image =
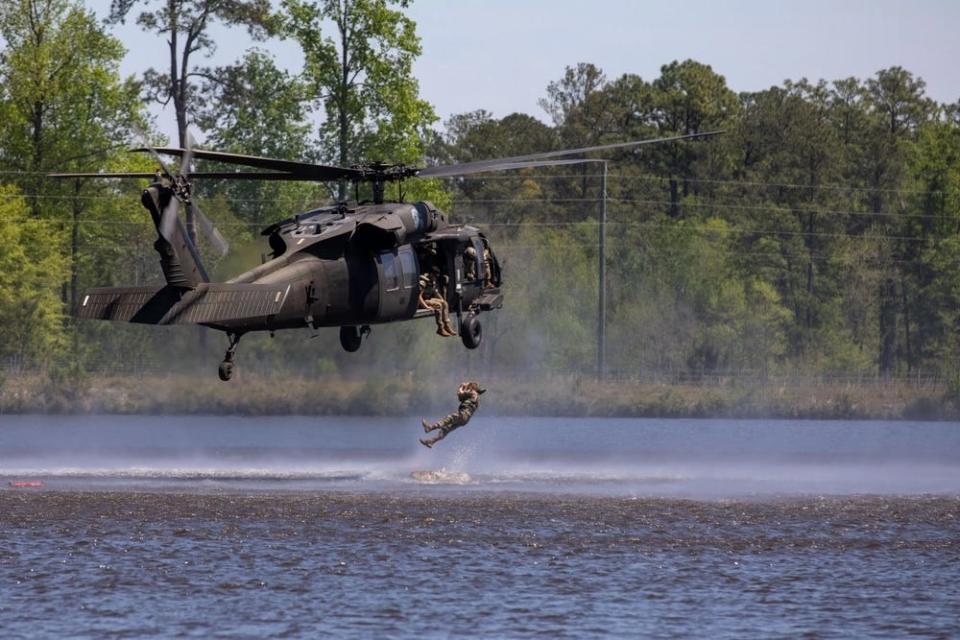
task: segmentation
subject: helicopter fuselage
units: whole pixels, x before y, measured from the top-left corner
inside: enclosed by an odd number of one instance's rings
[[[443,214],[429,203],[392,203],[326,208],[299,215],[265,229],[274,255],[266,262],[227,281],[227,284],[272,285],[285,291],[281,310],[257,320],[250,318],[208,324],[227,331],[246,331],[373,325],[428,316],[433,312],[418,308],[419,278],[430,259],[448,279],[443,291],[451,310],[457,313],[477,313],[502,306],[499,266],[484,235],[474,226],[448,224]]]
[[[337,205],[295,215],[263,230],[273,253],[260,265],[224,282],[210,282],[194,244],[189,239],[181,220],[165,229],[163,212],[172,205],[174,192],[164,183],[155,183],[143,192],[142,203],[151,214],[159,235],[155,245],[166,286],[112,287],[87,289],[75,313],[76,317],[150,324],[198,324],[226,332],[231,342],[220,371],[221,379],[230,379],[235,348],[241,336],[249,332],[303,328],[340,327],[340,343],[346,351],[356,351],[371,325],[435,316],[436,311],[421,304],[420,275],[429,271],[437,282],[439,292],[458,319],[458,332],[466,348],[477,348],[482,336],[478,314],[502,306],[500,267],[485,236],[474,226],[449,224],[442,212],[428,202]]]

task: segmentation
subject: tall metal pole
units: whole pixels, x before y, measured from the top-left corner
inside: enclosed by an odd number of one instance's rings
[[[607,171],[608,165],[607,161],[603,161],[603,169],[601,185],[601,211],[599,228],[598,301],[597,358],[597,379],[603,379],[605,375],[605,345],[606,341],[605,322],[605,281],[606,277],[605,258],[605,229],[607,213]]]

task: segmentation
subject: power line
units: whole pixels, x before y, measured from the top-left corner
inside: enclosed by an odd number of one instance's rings
[[[703,224],[686,224],[682,226],[648,220],[649,221],[611,221],[606,225],[633,228],[659,228],[716,233],[748,235],[754,234],[759,235],[809,237],[843,237],[860,240],[897,240],[918,241],[943,239],[936,236],[914,236],[875,234],[864,235],[840,232],[815,232],[772,229],[740,228],[733,227],[719,228]],[[20,216],[5,219],[14,222],[42,221],[50,224],[69,225],[76,224],[84,226],[134,226],[148,228],[153,226],[151,220],[108,220],[100,219],[75,221]],[[471,220],[466,224],[476,224],[491,228],[543,227],[548,228],[559,228],[586,225],[594,226],[599,223],[592,220],[557,222],[498,222]],[[262,223],[232,221],[215,222],[216,226],[225,227],[262,229],[266,225]]]
[[[882,187],[869,187],[851,184],[847,185],[835,184],[813,185],[797,183],[770,182],[751,180],[715,179],[675,176],[661,176],[610,172],[607,179],[630,181],[667,182],[674,180],[679,183],[721,184],[769,188],[783,188],[803,190],[820,190],[897,193],[912,194],[943,194],[941,190],[901,189]],[[557,175],[543,174],[499,174],[478,175],[448,178],[446,179],[467,182],[480,182],[494,180],[525,180],[534,177],[548,179],[580,179],[589,178],[600,179],[603,175],[598,173],[582,174],[561,174]]]
[[[609,173],[607,179],[627,181],[668,182],[672,180],[689,183],[726,185],[805,190],[847,191],[873,193],[886,193],[924,195],[944,195],[942,190],[905,189],[882,187],[872,187],[850,184],[831,184],[813,185],[798,183],[760,181],[756,180],[746,180],[702,178],[678,176],[659,176],[643,174]],[[548,179],[600,179],[603,175],[599,173],[575,174],[560,174],[554,175],[543,173],[517,174],[492,173],[481,176],[457,176],[428,179],[449,182],[475,182],[517,180],[527,180],[531,178]],[[50,177],[48,172],[20,171],[0,171],[0,176],[29,176]]]
[[[847,237],[853,239],[892,240],[900,240],[921,241],[931,239],[931,237],[919,236],[906,236],[877,234],[867,235],[833,232],[814,232],[766,229],[743,229],[731,227],[723,228],[718,228],[705,225],[685,225],[681,227],[673,224],[648,221],[640,222],[607,222],[608,226],[645,227],[705,231],[713,233],[723,233],[747,235],[753,234],[762,235],[774,235],[808,237]],[[474,221],[487,227],[510,226],[527,226],[527,223],[503,223]],[[578,222],[574,223],[554,223],[558,225],[574,225],[585,224],[585,222]],[[552,223],[542,223],[542,226],[550,226]],[[599,224],[593,221],[594,225]]]
[[[891,217],[904,218],[937,219],[960,221],[960,215],[933,215],[890,212],[877,212],[790,207],[782,207],[774,204],[766,205],[745,205],[716,202],[700,202],[684,201],[677,203],[667,200],[652,200],[625,198],[608,198],[609,201],[620,203],[639,204],[665,208],[674,205],[684,208],[690,207],[707,208],[718,208],[730,210],[750,210],[777,213],[797,213],[804,214]],[[485,204],[507,204],[522,205],[527,203],[552,204],[598,203],[598,198],[577,198],[555,199],[543,198],[518,200],[504,199],[469,200],[454,200],[451,205],[458,206]]]
[[[930,215],[882,211],[878,212],[812,208],[802,207],[784,207],[772,203],[767,205],[735,204],[720,202],[706,202],[684,201],[677,203],[667,200],[655,200],[631,198],[608,198],[609,201],[624,204],[634,204],[660,208],[666,208],[675,204],[682,208],[721,209],[733,211],[756,211],[774,213],[783,213],[879,217],[888,217],[902,219],[916,219],[960,221],[960,215]],[[512,199],[495,199],[455,200],[451,202],[451,207],[465,207],[492,204],[520,206],[531,204],[595,204],[600,201],[595,198],[539,198],[518,200]],[[131,200],[136,196],[123,194],[107,195],[98,194],[80,195],[7,194],[0,195],[0,199],[15,200],[19,198],[39,200],[64,201],[80,200],[91,201]],[[232,204],[259,204],[274,203],[276,199],[234,198],[221,198],[216,200]],[[298,208],[309,208],[305,204]]]
[[[810,261],[823,263],[824,262],[840,261],[841,256],[831,256],[819,254],[768,252],[746,252],[738,251],[732,257],[780,258],[797,260],[805,264]],[[497,253],[502,257],[513,257],[509,254],[515,251],[523,251],[538,250],[549,251],[550,247],[540,244],[506,244],[497,248]],[[890,264],[926,264],[920,259],[907,259],[888,257],[872,257],[868,260],[857,260],[858,263],[879,266]],[[576,246],[592,248],[600,246],[598,242],[593,240],[584,240],[573,242],[565,242]],[[950,264],[960,264],[960,257],[959,257]]]

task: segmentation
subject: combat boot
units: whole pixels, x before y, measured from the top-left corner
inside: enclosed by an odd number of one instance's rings
[[[431,426],[429,422],[427,420],[423,419],[422,419],[422,424],[424,431],[428,433],[436,427]]]
[[[433,441],[425,439],[419,439],[419,442],[428,448],[432,448],[433,442]]]

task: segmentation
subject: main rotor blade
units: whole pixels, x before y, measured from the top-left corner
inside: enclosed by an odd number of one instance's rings
[[[633,147],[643,145],[713,136],[725,132],[722,130],[654,139],[650,139],[608,144],[574,149],[568,149],[474,162],[423,168],[416,173],[420,177],[444,177],[470,174],[485,171],[496,171],[505,168],[517,168],[515,163],[524,162],[528,166],[549,166],[536,161],[544,159],[601,151]]]
[[[196,172],[189,175],[190,180],[199,179],[226,179],[249,180],[278,181],[316,181],[315,179],[283,172],[237,172],[226,171],[222,172]],[[58,173],[46,174],[51,178],[61,179],[70,178],[126,178],[133,179],[138,178],[153,179],[157,177],[157,173],[119,172],[95,172],[88,173]]]
[[[149,143],[149,139],[145,131],[134,125],[134,130],[145,146],[143,149],[146,152],[151,153],[159,164],[166,175],[171,177],[174,175],[170,170],[169,166],[165,162],[154,147]]]
[[[289,173],[292,179],[323,181],[346,179],[350,180],[362,177],[362,172],[355,169],[254,156],[202,150],[192,150],[192,156],[199,159],[215,161],[227,164],[233,164]],[[164,147],[155,150],[160,153],[176,156],[183,156],[188,150],[177,148]],[[137,152],[149,152],[148,148],[139,148],[131,150]]]
[[[271,181],[302,181],[317,182],[315,178],[283,172],[237,172],[225,171],[223,172],[201,172],[191,173],[188,178],[192,181],[196,179],[256,180]]]
[[[449,168],[458,167],[466,167],[453,173],[447,174],[437,174],[433,173],[427,174],[423,171],[416,173],[417,177],[438,177],[467,175],[477,173],[540,167],[557,166],[590,163],[608,162],[608,159],[585,158],[573,159],[509,162],[499,162],[492,165],[488,165],[469,167],[465,165],[453,165]]]
[[[146,173],[124,172],[109,173],[104,172],[100,173],[55,173],[47,174],[47,177],[58,179],[71,178],[84,178],[88,177],[93,178],[143,178],[152,179],[156,177],[156,173]]]

